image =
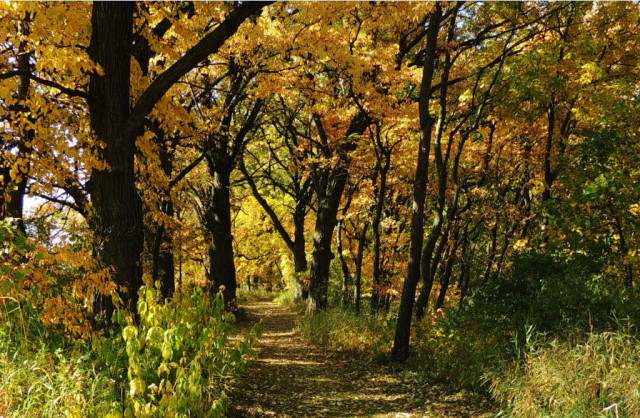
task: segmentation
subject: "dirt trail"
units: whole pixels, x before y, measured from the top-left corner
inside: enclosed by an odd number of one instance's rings
[[[248,372],[241,377],[229,395],[230,399],[229,417],[259,417],[266,416],[289,417],[351,417],[355,416],[394,417],[455,416],[491,416],[485,410],[476,407],[461,395],[447,393],[442,386],[418,383],[409,373],[398,372],[389,367],[374,363],[366,364],[352,355],[328,351],[310,344],[294,333],[298,316],[272,302],[255,302],[244,306],[249,317],[239,325],[238,332],[244,332],[254,323],[263,320],[263,334],[258,347],[259,359],[251,363]]]

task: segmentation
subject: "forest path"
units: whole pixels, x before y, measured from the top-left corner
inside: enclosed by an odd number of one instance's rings
[[[365,363],[354,355],[330,351],[312,345],[296,335],[295,329],[299,316],[273,302],[254,302],[243,305],[249,317],[238,324],[237,335],[248,330],[253,324],[262,320],[263,335],[258,346],[258,360],[251,362],[248,372],[241,376],[229,395],[230,405],[228,417],[259,417],[266,416],[289,417],[352,417],[356,416],[393,417],[454,416],[490,416],[485,409],[476,407],[462,395],[448,393],[443,386],[420,383],[408,373],[395,371],[390,367],[374,363]]]

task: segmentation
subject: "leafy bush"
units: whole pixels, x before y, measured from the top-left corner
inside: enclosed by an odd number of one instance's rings
[[[255,335],[260,332],[257,326],[245,340],[237,343],[235,349],[228,345],[228,336],[235,320],[233,314],[224,311],[224,304],[220,294],[211,300],[201,288],[195,288],[191,295],[177,294],[173,300],[162,304],[160,292],[147,286],[140,289],[140,299],[137,306],[140,319],[139,325],[129,325],[123,328],[122,333],[128,359],[128,383],[125,404],[125,416],[221,416],[227,408],[227,399],[224,392],[225,385],[240,373],[246,370],[249,358],[256,356],[253,347]]]
[[[173,300],[161,304],[158,290],[142,286],[138,306],[139,323],[127,322],[120,311],[115,314],[115,325],[106,336],[94,335],[91,341],[65,338],[56,328],[44,327],[37,312],[26,304],[6,302],[2,305],[3,321],[0,328],[0,414],[26,416],[136,416],[222,416],[228,405],[224,391],[226,385],[247,367],[248,359],[254,356],[253,343],[260,330],[257,326],[247,337],[232,347],[228,339],[234,320],[233,315],[225,312],[220,294],[213,299],[196,287],[191,294],[176,293]]]
[[[273,299],[274,302],[282,306],[289,307],[295,307],[298,302],[294,301],[295,292],[293,288],[289,288],[282,292],[278,293]]]
[[[597,261],[578,254],[568,259],[533,253],[522,253],[515,259],[511,277],[491,282],[476,292],[459,308],[428,315],[422,323],[416,324],[412,361],[425,378],[447,381],[457,387],[464,387],[480,392],[487,391],[494,372],[523,359],[528,349],[539,336],[550,335],[567,338],[572,334],[595,331],[616,331],[619,327],[617,316],[628,317],[633,324],[637,321],[638,301],[633,290],[612,286],[600,272],[601,264]]]

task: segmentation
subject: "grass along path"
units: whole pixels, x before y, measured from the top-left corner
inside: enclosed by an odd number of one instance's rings
[[[244,306],[249,317],[238,324],[238,333],[246,331],[253,323],[263,320],[263,334],[258,347],[259,359],[251,363],[248,372],[241,377],[229,395],[230,403],[229,417],[259,417],[266,416],[289,417],[341,417],[364,416],[388,417],[457,416],[491,416],[486,410],[477,407],[467,398],[458,394],[450,394],[442,385],[420,384],[410,373],[396,371],[391,367],[372,363],[366,364],[354,355],[329,351],[312,345],[295,334],[297,315],[273,302],[253,302]]]

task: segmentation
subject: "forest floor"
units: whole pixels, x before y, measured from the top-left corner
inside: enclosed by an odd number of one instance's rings
[[[469,395],[451,392],[445,386],[419,382],[413,373],[373,362],[368,362],[352,354],[332,351],[312,345],[297,335],[295,329],[299,316],[293,312],[273,302],[252,302],[243,306],[248,316],[239,322],[236,333],[240,335],[262,319],[263,335],[258,346],[258,360],[251,362],[248,372],[241,376],[229,394],[230,402],[228,417],[259,417],[266,416],[289,417],[388,417],[489,416],[493,415],[485,407],[475,405]]]

